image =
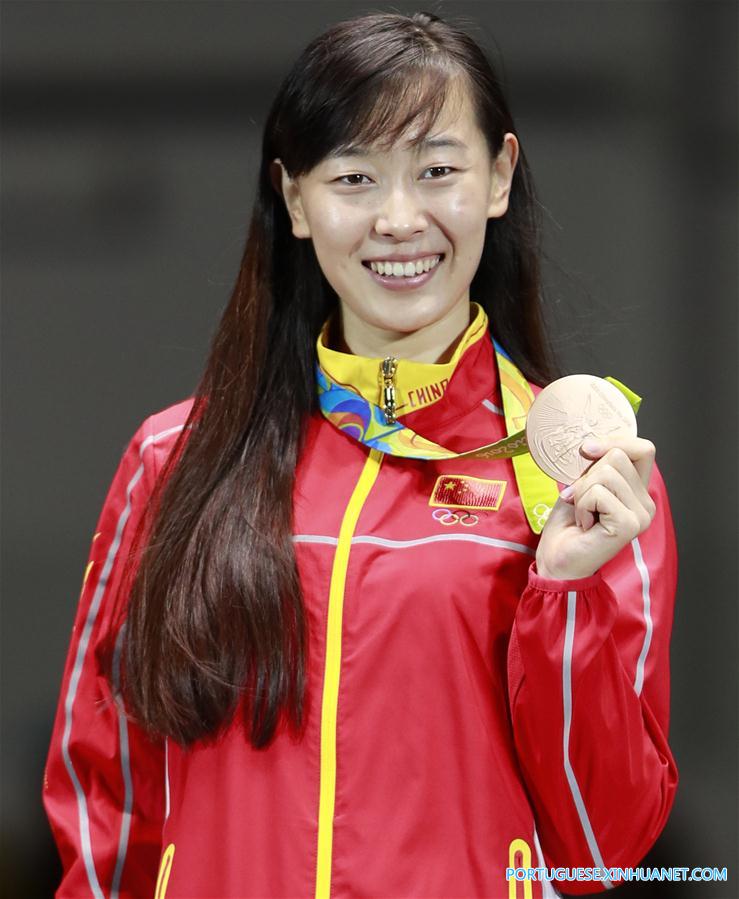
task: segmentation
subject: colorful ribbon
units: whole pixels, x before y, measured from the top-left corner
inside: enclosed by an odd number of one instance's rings
[[[532,531],[537,534],[541,532],[559,494],[557,482],[539,469],[528,451],[525,430],[526,417],[535,397],[530,385],[502,347],[493,339],[507,433],[506,437],[494,443],[460,453],[455,453],[422,436],[398,421],[388,425],[383,409],[348,387],[337,383],[316,362],[316,376],[319,405],[324,416],[339,430],[371,448],[396,456],[423,460],[469,458],[494,459],[511,459],[523,507]],[[615,379],[606,378],[623,392],[636,412],[642,399]]]

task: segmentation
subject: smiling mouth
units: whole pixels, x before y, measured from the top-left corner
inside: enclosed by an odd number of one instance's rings
[[[445,254],[433,254],[411,261],[404,262],[390,260],[382,261],[368,260],[362,261],[362,265],[381,277],[402,279],[407,278],[416,278],[434,270],[445,259]]]

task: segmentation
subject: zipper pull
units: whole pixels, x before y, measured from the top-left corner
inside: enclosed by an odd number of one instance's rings
[[[387,356],[381,364],[381,371],[383,406],[385,418],[387,424],[392,424],[396,422],[395,414],[396,406],[396,395],[395,378],[397,367],[397,359],[393,357]]]

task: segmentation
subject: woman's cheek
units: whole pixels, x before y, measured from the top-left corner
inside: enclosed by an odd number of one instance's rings
[[[321,241],[330,244],[342,243],[342,235],[346,235],[347,231],[353,221],[353,217],[340,209],[332,206],[327,206],[314,216],[315,226],[314,232]]]
[[[467,237],[472,233],[484,232],[487,219],[486,214],[486,208],[482,201],[480,194],[469,189],[445,198],[444,202],[437,205],[436,214],[439,220],[452,235],[460,235]]]
[[[315,240],[330,246],[341,247],[350,241],[350,235],[358,229],[367,217],[366,203],[362,203],[362,198],[357,196],[349,198],[337,196],[330,192],[315,190],[306,195],[306,212]]]

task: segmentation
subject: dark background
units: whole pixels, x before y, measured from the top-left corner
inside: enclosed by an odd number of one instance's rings
[[[564,2],[408,3],[274,2],[3,2],[2,6],[3,588],[2,881],[10,897],[50,896],[60,873],[40,800],[42,771],[79,589],[97,515],[125,444],[144,417],[190,394],[237,272],[255,183],[261,130],[269,102],[289,65],[308,40],[338,19],[369,11],[430,9],[451,18],[470,17],[504,73],[519,137],[532,166],[547,221],[547,280],[560,349],[569,370],[614,375],[644,396],[639,433],[653,440],[670,494],[680,548],[680,573],[673,641],[671,742],[682,774],[674,811],[647,864],[729,867],[729,884],[641,884],[618,889],[626,897],[738,897],[737,862],[737,202],[737,5],[733,2]]]

